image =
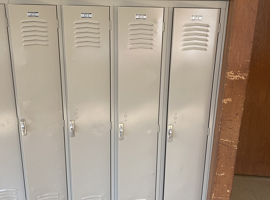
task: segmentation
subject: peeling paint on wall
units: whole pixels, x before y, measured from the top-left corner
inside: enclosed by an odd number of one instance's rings
[[[223,102],[225,104],[232,102],[232,98],[226,98],[228,99],[223,99],[222,103]]]
[[[247,73],[243,73],[239,71],[235,73],[236,72],[230,71],[226,73],[228,74],[227,75],[226,77],[230,80],[246,80],[248,76],[248,75]]]
[[[226,174],[224,173],[220,173],[222,174],[218,174],[218,176],[224,176]]]
[[[231,143],[233,141],[226,139],[220,139],[220,141],[229,142]]]

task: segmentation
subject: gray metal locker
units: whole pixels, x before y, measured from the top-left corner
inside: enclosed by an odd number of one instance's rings
[[[206,144],[208,132],[208,126],[210,109],[210,105],[214,71],[220,11],[219,9],[203,9],[175,8],[174,11],[171,65],[170,74],[169,99],[168,110],[168,124],[166,158],[165,185],[164,200],[177,200],[181,199],[192,200],[197,200],[201,198],[205,158]]]
[[[70,160],[72,196],[74,200],[83,199],[110,200],[110,51],[109,28],[109,7],[81,6],[63,6],[64,38],[66,70],[67,105],[69,126]]]
[[[161,63],[163,24],[163,8],[131,7],[119,7],[118,12],[118,92],[119,139],[118,146],[118,188],[119,200],[144,199],[151,200],[155,200],[156,166],[158,131],[159,96]]]
[[[8,39],[7,28],[7,21],[5,13],[5,6],[2,4],[0,4],[0,61],[0,89],[1,93],[0,98],[0,161],[0,199],[12,199],[16,200],[25,198],[24,184],[20,146],[18,128],[17,124],[18,122],[16,114],[14,91],[12,80],[12,73],[10,59],[10,55]]]
[[[18,110],[18,114],[20,122],[20,129],[22,136],[23,157],[25,165],[25,173],[27,193],[27,199],[31,200],[34,199],[40,200],[51,199],[67,200],[64,142],[63,123],[62,103],[59,59],[58,36],[58,23],[56,11],[56,6],[36,5],[9,5],[9,15],[15,79],[16,94]]]

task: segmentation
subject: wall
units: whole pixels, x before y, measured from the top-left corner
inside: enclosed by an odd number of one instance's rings
[[[236,163],[235,172],[236,174],[270,176],[270,101],[270,0],[260,0],[256,24],[252,54],[251,59],[250,73],[247,88],[246,99],[240,134]]]
[[[217,117],[213,150],[211,168],[209,187],[208,198],[210,200],[230,200],[234,172],[234,169],[238,144],[239,135],[243,112],[248,77],[252,50],[253,46],[254,33],[258,8],[258,4],[260,0],[231,0],[230,3],[227,33],[224,52],[222,76],[219,97],[219,101]]]

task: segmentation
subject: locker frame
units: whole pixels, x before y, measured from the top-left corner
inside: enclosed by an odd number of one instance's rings
[[[112,109],[114,106],[113,95],[115,94],[111,91],[114,91],[112,87],[112,71],[114,68],[113,64],[114,64],[112,61],[114,57],[112,57],[112,41],[115,41],[111,39],[113,33],[112,29],[111,18],[113,17],[112,13],[111,8],[110,6],[98,5],[87,5],[79,3],[80,2],[76,3],[72,2],[75,4],[69,4],[61,3],[59,6],[60,13],[61,17],[60,20],[58,17],[59,23],[59,40],[61,40],[61,43],[59,43],[61,50],[60,52],[62,57],[61,60],[62,62],[63,60],[63,64],[61,64],[61,69],[63,68],[61,75],[62,83],[62,88],[64,92],[63,95],[64,114],[65,126],[65,140],[66,162],[67,177],[68,199],[71,200],[73,196],[72,191],[72,185],[71,164],[70,159],[71,161],[71,156],[68,150],[70,147],[70,140],[68,114],[68,103],[67,92],[67,90],[68,92],[66,80],[67,82],[66,76],[67,78],[66,62],[64,50],[65,48],[64,35],[63,33],[64,27],[62,19],[63,17],[63,5],[68,6],[93,6],[108,7],[109,9],[109,17],[110,21],[109,22],[110,26],[109,30],[110,54],[110,79],[111,77],[110,86],[110,118],[111,122],[110,137],[110,146],[111,144],[110,151],[111,149],[110,156],[110,160],[112,157],[112,153],[114,148],[111,147],[115,144],[112,140],[112,132],[114,129],[114,123],[111,121],[114,119],[114,115]],[[111,185],[112,179],[110,179],[110,198],[111,196],[112,191],[111,189]],[[110,175],[111,177],[113,173],[112,168],[110,165]]]
[[[118,69],[116,68],[118,63],[117,58],[117,27],[117,7],[127,6],[148,7],[163,7],[165,10],[164,14],[165,28],[163,35],[163,48],[162,57],[160,95],[160,100],[159,123],[160,129],[158,141],[157,169],[156,200],[163,200],[163,181],[165,165],[166,143],[167,104],[171,47],[171,37],[173,12],[173,8],[181,7],[188,8],[210,8],[221,9],[220,21],[221,27],[219,34],[216,55],[215,67],[209,116],[209,127],[210,129],[207,141],[206,160],[205,159],[204,179],[202,184],[203,190],[201,199],[206,200],[207,196],[212,150],[214,135],[215,120],[216,115],[221,72],[224,48],[229,3],[227,0],[211,1],[203,0],[199,1],[187,0],[138,0],[81,0],[75,2],[72,0],[33,0],[26,2],[23,0],[0,0],[0,4],[5,4],[6,11],[8,16],[7,4],[36,5],[55,5],[57,9],[57,14],[59,26],[58,30],[59,44],[59,57],[61,78],[63,114],[65,123],[64,129],[65,145],[65,150],[69,145],[67,115],[66,107],[67,105],[66,99],[65,74],[65,67],[63,49],[62,18],[61,5],[102,6],[108,6],[110,10],[111,31],[110,35],[111,49],[111,120],[112,124],[111,135],[111,200],[117,200],[117,156],[118,130],[117,101],[118,92],[117,89],[117,79]],[[68,199],[71,200],[71,189],[69,185],[70,177],[69,173],[70,169],[68,152],[66,154],[66,159]],[[13,71],[13,56],[11,52],[12,69]],[[23,167],[24,169],[24,159],[22,156]],[[25,198],[29,199],[27,193]],[[17,93],[15,88],[15,94]]]
[[[156,3],[158,2],[154,2],[146,1],[147,4],[139,2],[135,1],[128,2],[122,1],[113,2],[119,6],[114,6],[116,19],[115,24],[115,32],[119,31],[118,30],[118,7],[140,7],[145,8],[143,7],[163,8],[163,30],[162,35],[161,50],[160,75],[159,94],[158,117],[157,116],[158,122],[157,146],[156,163],[156,172],[155,195],[155,200],[163,200],[163,195],[157,198],[158,192],[157,187],[162,188],[162,194],[163,192],[163,179],[164,173],[163,173],[165,165],[165,148],[163,140],[162,130],[163,126],[165,131],[166,129],[166,123],[163,125],[163,117],[167,119],[167,106],[165,107],[161,106],[165,100],[166,103],[168,100],[161,97],[167,96],[168,90],[164,86],[164,82],[165,84],[167,78],[164,74],[166,69],[167,69],[166,64],[166,57],[171,55],[166,53],[171,50],[163,47],[167,46],[170,47],[171,42],[168,42],[167,38],[169,34],[168,34],[167,30],[171,31],[171,29],[166,29],[164,26],[166,26],[168,18],[169,18],[168,7],[164,6],[157,6]],[[116,167],[115,174],[116,180],[118,177],[118,141],[119,143],[118,136],[118,125],[120,122],[118,121],[119,117],[117,116],[115,119],[116,124],[115,125],[116,128],[114,137],[116,137],[115,162]],[[117,62],[115,69],[117,71],[115,75],[116,77],[114,83],[116,85],[115,88],[118,89],[118,64]],[[119,91],[115,92],[116,98],[115,111],[118,115],[118,92]],[[114,200],[118,200],[118,184],[117,186],[118,181],[117,180],[115,186],[115,191],[117,195]],[[115,52],[115,58],[118,63],[118,47]],[[118,38],[116,33],[115,43],[117,47],[118,42]],[[146,5],[149,3],[150,5]]]
[[[66,150],[66,144],[65,139],[66,141],[65,132],[66,132],[65,127],[66,129],[65,122],[65,111],[64,106],[65,104],[63,96],[64,93],[63,86],[66,86],[61,82],[63,82],[62,73],[63,60],[61,39],[62,39],[60,36],[62,29],[60,28],[61,18],[60,4],[61,0],[55,0],[55,2],[52,0],[44,0],[38,1],[34,0],[30,2],[25,2],[22,0],[7,0],[6,9],[8,24],[8,31],[9,41],[10,39],[9,45],[11,53],[11,63],[14,89],[15,93],[16,107],[18,121],[18,125],[20,123],[18,115],[19,115],[19,107],[17,102],[18,102],[16,82],[15,76],[14,57],[12,49],[12,44],[11,37],[9,13],[8,5],[30,5],[43,6],[41,5],[48,6],[55,6],[56,10],[57,32],[58,45],[59,55],[58,62],[59,60],[59,74],[60,82],[61,98],[63,126],[63,130],[64,144],[63,142],[65,156],[64,160],[66,173],[67,175],[67,170],[66,165],[67,167]],[[26,169],[25,164],[23,153],[22,135],[20,134],[20,144],[22,155],[23,168],[25,191],[26,200],[30,199],[29,198],[27,181],[25,169]],[[68,184],[67,176],[66,174],[65,176],[66,182],[65,187],[67,192],[66,195],[68,199],[68,191],[67,182]],[[20,133],[20,128],[18,126],[19,131]]]
[[[220,17],[219,21],[220,25],[217,39],[216,52],[213,76],[212,87],[212,91],[211,95],[208,125],[208,132],[206,145],[205,158],[204,170],[202,187],[201,200],[207,200],[208,187],[210,170],[211,164],[212,148],[213,144],[215,127],[216,115],[220,82],[222,65],[224,48],[226,32],[227,23],[227,19],[229,7],[229,2],[223,1],[224,5],[226,2],[226,7],[220,7]],[[167,104],[168,104],[169,80],[170,79],[169,75],[170,74],[166,75],[167,81],[164,83],[166,84],[167,96],[165,96]],[[173,8],[184,8],[181,6],[179,7],[173,7],[171,12],[171,17],[170,26],[169,30],[173,31]],[[167,115],[165,121],[164,137],[168,137],[166,136],[167,128],[166,130],[167,124]],[[164,190],[160,190],[160,198],[156,200],[163,200]],[[214,7],[203,6],[205,7],[198,7],[199,8],[212,9],[216,8]],[[170,72],[170,63],[171,53],[168,59],[168,67]],[[166,105],[166,115],[168,111],[168,105]],[[184,7],[187,8],[197,8],[197,5],[193,7]],[[165,154],[162,158],[166,158]],[[163,173],[163,177],[166,175]],[[172,40],[172,37],[169,38]],[[171,49],[171,45],[169,48]],[[166,148],[165,153],[166,155]],[[161,185],[164,186],[164,184]],[[164,187],[161,188],[164,189]]]
[[[65,134],[67,130],[66,131],[65,121],[66,123],[65,116],[66,116],[65,112],[65,106],[66,102],[65,102],[63,97],[65,93],[65,84],[62,82],[64,81],[62,77],[63,69],[63,53],[62,42],[62,38],[60,34],[62,34],[61,23],[61,15],[60,4],[60,0],[46,0],[36,1],[34,0],[30,2],[26,2],[22,0],[15,1],[5,0],[0,0],[0,3],[4,2],[7,15],[8,25],[8,32],[9,40],[11,37],[10,27],[8,6],[9,4],[20,5],[51,5],[56,7],[56,14],[58,22],[58,31],[57,29],[58,35],[59,56],[60,74],[60,80],[61,84],[60,88],[61,88],[62,107],[63,115],[62,113],[63,119],[63,123],[64,145],[64,149],[66,152],[66,139]],[[27,182],[26,174],[25,169],[25,163],[23,154],[22,153],[23,173],[24,177],[25,193],[25,200],[28,200],[29,198]],[[13,78],[14,91],[15,95],[16,107],[18,122],[19,123],[18,113],[18,109],[19,109],[17,104],[18,100],[17,95],[17,90],[15,86],[16,82],[17,81]],[[11,61],[12,73],[13,77],[15,76],[14,61],[14,56],[12,50],[11,52]],[[23,152],[22,138],[21,134],[19,134],[20,136],[20,144],[21,152]],[[69,190],[66,182],[67,194],[68,199],[69,197]],[[10,40],[9,45],[10,50],[12,47],[12,41]],[[67,163],[67,159],[67,155],[65,155],[65,163]],[[66,174],[66,179],[68,183],[68,178]],[[66,172],[67,170],[67,164],[66,165]]]

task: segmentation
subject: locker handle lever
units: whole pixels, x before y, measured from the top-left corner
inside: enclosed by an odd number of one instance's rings
[[[168,142],[172,142],[173,140],[173,132],[172,128],[173,130],[173,125],[169,125],[168,127],[167,138]]]
[[[121,123],[119,125],[119,140],[123,140],[124,138],[124,125],[125,124]]]
[[[69,129],[70,135],[71,137],[75,137],[75,121],[74,120],[70,120],[69,125]]]
[[[26,123],[25,119],[21,119],[20,124],[21,128],[21,132],[23,136],[26,136],[27,134]]]

